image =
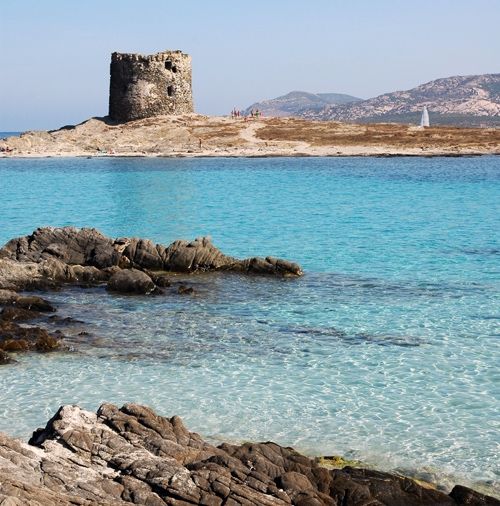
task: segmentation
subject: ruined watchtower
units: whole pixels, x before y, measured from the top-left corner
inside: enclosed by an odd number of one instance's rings
[[[113,120],[126,121],[165,114],[174,115],[193,112],[191,81],[191,56],[178,51],[166,51],[151,55],[119,53],[113,53],[111,58],[110,77],[109,115]]]

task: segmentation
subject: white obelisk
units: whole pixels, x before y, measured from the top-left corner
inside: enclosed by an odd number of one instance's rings
[[[423,127],[429,127],[430,125],[429,120],[429,116],[428,111],[426,106],[424,106],[421,118],[420,126]]]

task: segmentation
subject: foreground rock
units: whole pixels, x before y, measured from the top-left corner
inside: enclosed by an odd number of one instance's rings
[[[289,505],[314,506],[318,505],[371,506],[453,505],[488,506],[499,505],[499,501],[463,487],[455,487],[450,496],[433,489],[422,487],[410,479],[379,472],[352,468],[328,470],[289,448],[284,448],[272,443],[213,446],[203,441],[199,435],[188,432],[178,417],[162,418],[146,407],[129,403],[120,409],[110,404],[103,404],[95,414],[73,406],[63,406],[43,429],[38,429],[27,444],[0,433],[0,505],[105,505],[138,504],[151,506],[201,504],[208,505]]]
[[[164,271],[188,273],[211,271],[229,271],[253,274],[266,274],[284,276],[300,276],[303,272],[298,264],[284,260],[271,257],[262,258],[257,257],[241,260],[225,255],[213,245],[209,238],[200,238],[193,241],[176,241],[167,247],[144,239],[128,238],[110,239],[94,229],[69,227],[59,228],[48,227],[36,229],[31,235],[10,240],[0,251],[0,288],[12,290],[39,288],[50,288],[65,283],[88,285],[106,282],[121,269],[132,268],[143,271]]]

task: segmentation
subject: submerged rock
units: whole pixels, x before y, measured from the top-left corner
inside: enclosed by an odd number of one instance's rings
[[[96,413],[84,411],[76,406],[62,406],[45,427],[34,432],[28,445],[0,433],[0,504],[118,505],[131,503],[151,506],[200,504],[211,505],[340,505],[344,506],[499,505],[498,501],[463,487],[456,487],[449,496],[439,491],[422,487],[412,480],[381,472],[350,468],[328,470],[290,448],[285,448],[273,443],[211,446],[197,434],[189,432],[178,417],[166,418],[157,415],[149,408],[129,403],[120,409],[110,404],[103,404]]]
[[[51,313],[56,311],[55,307],[48,301],[38,296],[23,296],[11,291],[0,290],[0,307],[4,306],[0,311],[0,365],[16,362],[7,354],[33,351],[40,352],[48,352],[65,349],[62,343],[64,336],[60,331],[50,332],[45,328],[25,324],[33,320],[44,320],[49,321],[58,317],[54,315],[47,318],[46,313]],[[22,325],[17,323],[22,321]]]
[[[179,285],[177,290],[179,294],[186,295],[193,295],[195,292],[194,288],[190,286],[183,285]]]
[[[62,349],[61,335],[56,335],[49,333],[46,329],[33,326],[21,326],[13,321],[0,319],[0,350],[4,352],[24,352],[29,351],[46,352],[58,350]]]
[[[6,306],[0,313],[0,319],[7,321],[26,321],[31,320],[39,316],[39,313],[34,311],[13,306]]]
[[[15,363],[15,360],[12,359],[9,354],[0,349],[0,365],[4,365],[8,364]]]

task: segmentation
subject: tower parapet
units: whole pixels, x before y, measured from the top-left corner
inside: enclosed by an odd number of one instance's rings
[[[119,121],[127,121],[161,115],[176,115],[193,112],[191,65],[191,56],[177,50],[161,52],[153,55],[146,55],[131,53],[113,53],[111,58],[110,77],[109,116],[113,119]]]

